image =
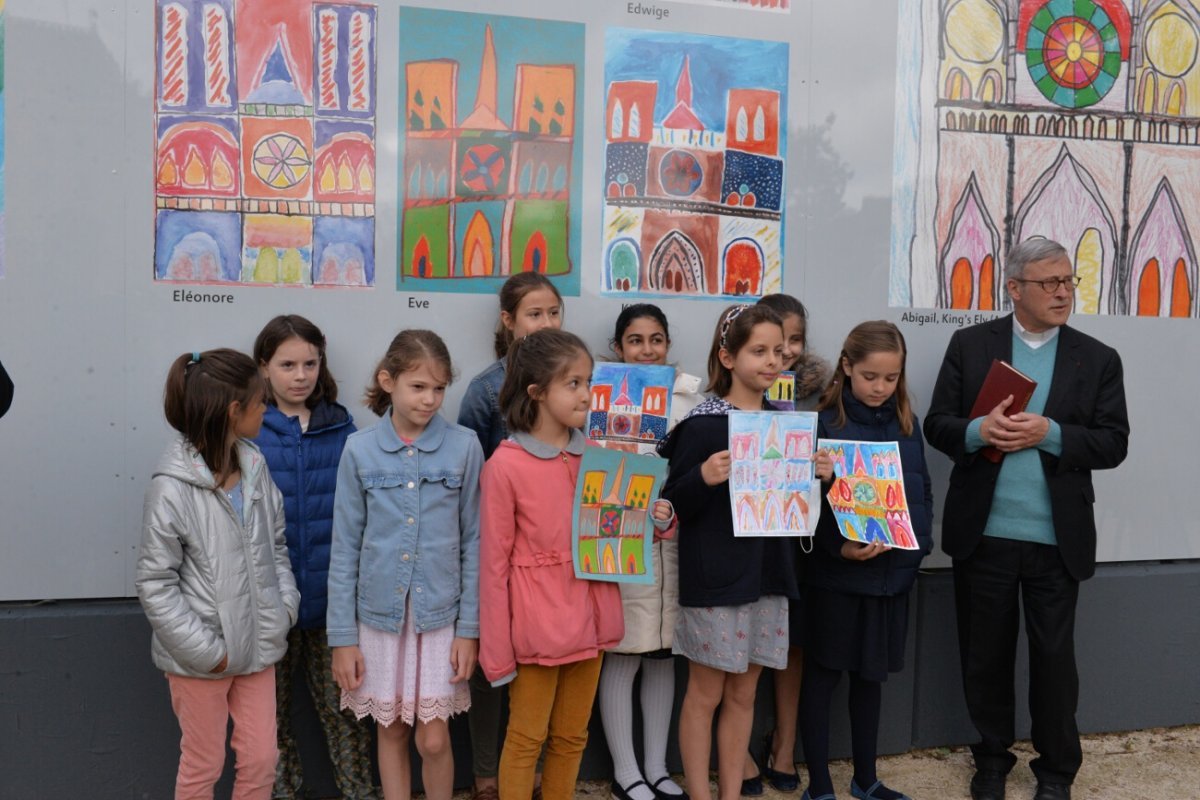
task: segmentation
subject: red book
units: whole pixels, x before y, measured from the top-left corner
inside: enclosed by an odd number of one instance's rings
[[[969,416],[973,419],[986,415],[1010,395],[1014,398],[1006,412],[1006,416],[1011,417],[1025,410],[1037,385],[1036,382],[1006,362],[996,359],[992,363]],[[1003,457],[1004,453],[992,446],[986,446],[979,451],[981,456],[995,463],[999,463]]]

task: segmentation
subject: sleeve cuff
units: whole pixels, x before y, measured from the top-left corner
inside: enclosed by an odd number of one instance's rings
[[[968,424],[965,435],[965,450],[969,453],[975,452],[986,446],[986,442],[982,438],[981,432],[983,417],[977,417]]]
[[[357,630],[351,631],[336,631],[331,629],[327,629],[327,643],[330,648],[336,647],[351,646],[358,645],[358,639]]]
[[[512,682],[518,674],[515,670],[494,681],[490,682],[491,687],[496,688],[506,685]]]
[[[458,638],[471,639],[479,639],[480,635],[478,623],[470,623],[459,620],[456,626],[455,636]]]
[[[666,503],[670,508],[671,512],[669,517],[665,520],[660,520],[652,516],[651,518],[654,526],[659,532],[668,530],[671,526],[675,519],[675,511],[671,501],[660,498],[654,503],[661,502]]]
[[[1049,420],[1049,428],[1044,438],[1038,445],[1038,449],[1042,450],[1056,457],[1061,456],[1063,447],[1061,426],[1055,420]]]

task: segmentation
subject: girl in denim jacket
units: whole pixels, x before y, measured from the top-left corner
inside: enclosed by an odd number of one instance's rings
[[[377,721],[379,766],[385,800],[411,796],[409,745],[414,730],[427,797],[449,800],[453,787],[453,762],[447,720],[470,707],[467,680],[475,668],[478,650],[479,478],[484,456],[475,434],[438,416],[453,369],[444,342],[432,331],[406,330],[395,336],[365,397],[370,408],[385,419],[349,437],[338,469],[328,590],[327,634],[333,653],[333,674],[342,691],[342,705],[361,718],[369,714]]]

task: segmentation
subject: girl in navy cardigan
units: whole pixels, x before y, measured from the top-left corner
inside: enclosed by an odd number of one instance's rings
[[[843,672],[850,674],[849,704],[854,768],[850,794],[862,800],[908,800],[907,796],[883,785],[876,777],[875,764],[882,681],[903,667],[909,596],[921,559],[931,551],[932,497],[920,426],[910,406],[904,375],[906,348],[902,333],[889,321],[859,323],[847,336],[832,378],[819,404],[819,437],[857,441],[898,442],[907,503],[920,550],[894,550],[878,542],[867,544],[843,539],[825,496],[834,478],[832,460],[825,450],[818,453],[815,470],[823,485],[821,514],[807,571],[804,677],[801,693],[800,726],[810,784],[801,800],[835,800],[828,766],[830,698]]]
[[[718,779],[720,800],[730,800],[740,795],[743,766],[751,731],[757,681],[763,667],[781,669],[786,665],[788,646],[788,602],[798,597],[792,543],[779,538],[735,537],[728,479],[731,471],[728,412],[767,410],[763,396],[781,371],[784,345],[780,317],[768,307],[739,305],[726,309],[717,325],[709,355],[709,390],[714,396],[697,406],[659,445],[659,454],[669,459],[669,475],[661,496],[673,504],[678,516],[679,601],[681,605],[671,649],[689,660],[689,680],[679,719],[680,748],[688,793],[693,800],[710,800],[709,772],[712,721],[718,707]]]
[[[370,774],[370,728],[339,708],[340,693],[331,673],[331,653],[325,638],[326,603],[336,474],[345,441],[356,429],[348,411],[336,402],[337,386],[326,363],[326,338],[314,323],[298,315],[280,315],[269,321],[256,338],[253,355],[268,386],[268,405],[259,436],[254,440],[265,456],[274,481],[283,495],[288,552],[302,600],[297,624],[289,634],[287,652],[277,669],[277,738],[280,751],[273,798],[301,797],[303,778],[299,754],[291,729],[291,679],[298,665],[302,667],[324,731],[340,795],[357,800],[377,797]]]

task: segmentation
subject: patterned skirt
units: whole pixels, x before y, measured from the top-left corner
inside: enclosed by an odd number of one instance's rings
[[[674,635],[673,652],[700,664],[731,673],[745,673],[751,663],[774,669],[786,668],[789,642],[788,598],[776,595],[769,595],[747,604],[723,607],[681,607]]]
[[[365,667],[364,680],[357,690],[341,692],[341,707],[352,711],[360,719],[370,714],[380,725],[389,726],[397,720],[409,725],[440,719],[444,720],[470,709],[470,694],[467,680],[451,685],[450,680],[454,675],[450,660],[455,631],[453,624],[431,631],[417,634],[412,622],[411,609],[407,609],[403,630],[398,634],[378,630],[359,623],[359,644]]]

